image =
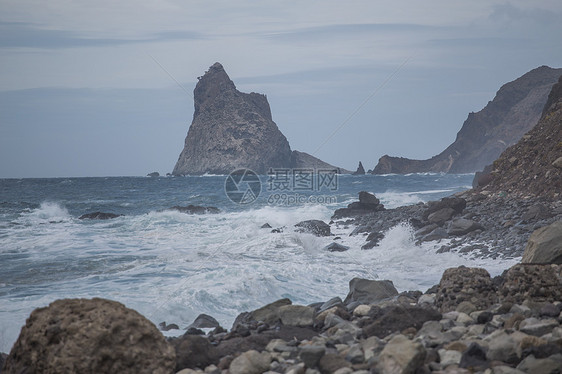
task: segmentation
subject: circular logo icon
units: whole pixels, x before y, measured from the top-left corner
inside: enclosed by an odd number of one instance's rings
[[[235,203],[240,204],[250,204],[256,200],[261,192],[261,182],[258,175],[254,171],[247,169],[237,169],[229,174],[225,181],[225,192],[229,199]]]

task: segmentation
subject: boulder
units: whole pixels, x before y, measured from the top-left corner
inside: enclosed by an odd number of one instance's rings
[[[284,325],[301,327],[312,326],[314,322],[314,308],[306,306],[296,305],[287,305],[281,306],[278,310],[278,314],[281,321]]]
[[[379,245],[380,241],[384,238],[384,234],[380,232],[376,231],[370,232],[366,239],[367,243],[362,246],[361,249],[370,249],[374,247]]]
[[[236,330],[238,325],[247,323],[252,322],[257,322],[261,321],[270,325],[277,323],[279,320],[279,308],[283,306],[290,305],[292,304],[291,300],[287,298],[284,298],[271,303],[264,306],[251,312],[245,312],[240,314],[235,320],[232,327],[232,330]]]
[[[438,201],[432,201],[428,203],[428,207],[422,215],[423,220],[427,220],[430,214],[446,208],[449,208],[453,210],[455,215],[461,214],[464,209],[465,209],[466,205],[466,200],[462,198],[458,197],[446,197]]]
[[[417,369],[423,365],[426,355],[426,351],[422,344],[418,342],[414,342],[410,340],[405,336],[400,334],[395,336],[390,340],[382,351],[379,358],[383,373],[390,373],[413,374]]]
[[[469,268],[461,265],[460,267],[447,269],[443,274],[437,289],[435,305],[443,312],[447,312],[456,310],[457,306],[464,301],[469,301],[479,310],[485,310],[497,301],[496,288],[489,274],[485,269],[477,268]]]
[[[505,362],[509,364],[515,364],[519,362],[519,359],[517,353],[517,344],[513,338],[508,334],[503,331],[499,330],[485,338],[489,340],[487,355],[488,360],[493,361],[500,361]]]
[[[270,365],[271,361],[271,356],[268,352],[264,352],[260,353],[254,350],[250,350],[242,354],[233,360],[230,365],[229,370],[230,374],[260,374],[265,372],[269,370]]]
[[[520,304],[527,300],[539,302],[552,302],[562,300],[562,265],[516,264],[506,271],[503,277],[503,281],[499,288],[498,293],[503,301]]]
[[[553,166],[559,169],[562,169],[562,157],[560,157],[556,159],[552,164],[552,166]]]
[[[558,221],[550,225],[539,229],[533,232],[529,239],[521,261],[523,263],[562,264],[562,221]]]
[[[174,349],[155,326],[143,316],[117,302],[104,299],[70,299],[58,300],[45,307],[34,310],[28,319],[10,353],[5,364],[4,371],[10,373],[36,372],[45,373],[158,373],[167,374],[173,372],[176,366]]]
[[[374,195],[370,193],[362,190],[359,194],[359,201],[348,204],[347,208],[343,208],[337,209],[332,217],[334,219],[346,217],[352,217],[359,216],[371,213],[385,210],[384,205],[380,204],[380,200]]]
[[[171,210],[175,210],[182,213],[191,214],[216,214],[221,212],[218,208],[209,206],[210,207],[190,205],[186,206],[174,206],[168,209]]]
[[[349,283],[350,290],[344,301],[345,304],[349,304],[352,302],[358,302],[362,304],[367,304],[374,303],[378,301],[393,297],[398,295],[398,292],[394,286],[392,281],[388,280],[370,280],[358,278],[353,278]]]
[[[428,219],[429,222],[435,224],[440,225],[447,221],[451,219],[455,213],[455,210],[449,207],[446,207],[429,214]]]
[[[182,337],[169,339],[174,348],[176,353],[176,365],[175,370],[177,371],[188,368],[204,368],[209,365],[218,363],[220,357],[215,347],[210,343],[208,339],[202,336],[198,335],[184,334]]]
[[[381,310],[379,314],[375,318],[374,322],[367,325],[363,328],[364,335],[368,337],[375,336],[380,338],[384,338],[390,334],[402,331],[407,328],[412,327],[419,330],[427,321],[438,321],[442,318],[441,314],[433,309],[414,306],[391,306]]]
[[[562,373],[562,360],[559,359],[557,360],[550,358],[546,358],[538,359],[531,355],[525,358],[517,367],[517,369],[524,373],[543,373],[547,374]]]
[[[318,367],[321,373],[334,373],[342,368],[351,368],[351,363],[345,360],[346,359],[338,354],[333,353],[329,353],[324,355],[320,359],[318,363]]]
[[[458,236],[465,235],[473,231],[478,230],[483,230],[484,228],[482,225],[472,220],[461,218],[452,221],[449,225],[447,232],[449,235]]]
[[[79,219],[95,219],[104,220],[116,218],[121,216],[123,215],[118,214],[103,212],[99,211],[95,212],[84,214],[79,217]]]
[[[219,322],[213,317],[206,314],[200,314],[194,321],[193,323],[188,326],[188,328],[215,328],[220,326]]]
[[[349,250],[349,247],[334,242],[324,247],[324,250],[326,250],[330,252],[343,252]]]
[[[310,233],[316,236],[331,236],[330,226],[324,222],[320,220],[306,220],[308,221],[303,221],[296,224],[295,227],[298,227],[297,231],[302,232]]]

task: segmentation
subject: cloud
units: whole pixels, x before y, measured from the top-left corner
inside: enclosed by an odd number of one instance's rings
[[[32,48],[51,49],[85,47],[114,46],[119,45],[139,43],[184,40],[201,40],[207,38],[200,33],[188,31],[169,31],[156,33],[144,38],[96,38],[83,36],[78,33],[66,30],[43,29],[32,24],[20,22],[0,22],[0,48]]]

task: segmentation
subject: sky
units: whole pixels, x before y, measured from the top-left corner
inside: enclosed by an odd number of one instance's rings
[[[110,0],[0,0],[0,178],[98,176],[141,176],[153,171],[171,172],[182,149],[193,114],[193,90],[198,78],[215,62],[221,63],[240,91],[266,93],[277,125],[294,149],[307,152],[337,166],[355,170],[359,161],[371,170],[383,154],[424,159],[439,153],[453,142],[468,114],[482,109],[502,85],[539,66],[562,67],[562,4],[559,0],[511,1],[404,0],[395,2],[326,0],[322,1]]]

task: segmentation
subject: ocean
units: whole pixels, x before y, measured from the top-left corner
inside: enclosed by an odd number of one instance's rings
[[[303,220],[318,219],[329,222],[333,211],[357,200],[358,192],[364,190],[374,193],[387,208],[433,200],[470,188],[473,175],[436,174],[337,176],[323,185],[321,179],[293,179],[281,174],[274,176],[260,176],[257,182],[234,177],[234,184],[250,194],[232,194],[232,180],[226,176],[170,177],[51,178],[47,179],[0,179],[0,352],[9,352],[32,309],[45,306],[56,299],[101,297],[118,301],[138,311],[156,324],[164,321],[186,327],[201,313],[212,314],[227,330],[240,312],[249,311],[281,298],[288,297],[296,304],[308,304],[348,294],[348,281],[355,277],[392,280],[398,290],[425,290],[437,283],[445,269],[460,265],[484,267],[493,275],[499,274],[519,260],[481,259],[455,253],[434,253],[443,243],[414,244],[411,227],[404,223],[389,230],[379,246],[369,250],[360,250],[366,237],[349,235],[355,227],[331,225],[332,233],[342,238],[338,242],[351,248],[345,252],[330,252],[323,249],[334,237],[318,237],[295,231],[293,225]],[[188,204],[218,207],[219,214],[191,215],[167,209]],[[123,215],[111,220],[79,220],[80,215],[96,211],[108,212]],[[283,231],[277,234],[260,227],[266,223]],[[171,330],[167,335],[181,334],[183,330]]]

